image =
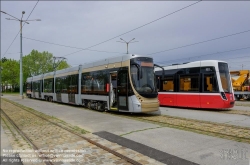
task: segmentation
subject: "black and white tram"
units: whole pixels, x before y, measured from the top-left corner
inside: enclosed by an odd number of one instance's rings
[[[106,110],[137,113],[157,111],[159,107],[159,102],[157,96],[157,90],[155,82],[153,58],[130,54],[122,56],[106,59],[91,63],[69,68],[27,78],[27,96],[31,98],[44,99],[48,101],[52,101],[85,106],[90,109],[101,110],[99,111]]]

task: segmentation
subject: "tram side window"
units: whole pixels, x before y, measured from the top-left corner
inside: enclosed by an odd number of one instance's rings
[[[35,93],[37,90],[36,87],[37,89],[37,85],[36,81],[33,81],[33,84],[32,89]]]
[[[107,77],[105,72],[103,71],[97,71],[93,74],[95,74],[95,78],[94,85],[96,88],[94,88],[95,91],[99,91],[98,92],[103,94],[106,93],[107,89],[106,90]]]
[[[218,85],[217,81],[216,76],[215,74],[204,74],[204,80],[203,78],[204,83],[202,84],[204,84],[203,89],[204,92],[216,92],[220,91],[218,89]]]
[[[96,93],[97,94],[106,94],[107,92],[107,86],[106,88],[107,80],[107,76],[105,72],[103,71],[94,71],[96,72],[83,73],[82,76],[82,85],[81,89],[82,93],[87,93],[92,94]]]
[[[78,75],[70,75],[69,77],[68,75],[69,81],[69,85],[71,92],[72,93],[73,93],[77,94],[78,92],[77,85],[78,87]]]
[[[40,81],[34,81],[33,84],[33,91],[38,92],[40,91]]]
[[[49,79],[45,79],[44,82],[44,92],[51,93],[53,92],[53,78]]]
[[[169,77],[165,77],[162,81],[161,79],[161,83],[159,84],[161,84],[160,91],[173,92],[174,90],[174,81],[173,76]]]
[[[199,92],[199,75],[180,75],[179,87],[179,91],[182,92]]]
[[[84,73],[82,74],[81,89],[81,93],[89,93],[90,90],[91,92],[91,84],[90,86],[92,77],[89,72],[88,73]]]
[[[57,93],[61,93],[61,78],[57,77],[56,80],[55,87],[56,89],[55,88],[56,92]]]
[[[61,77],[60,81],[61,85],[61,93],[68,93],[67,89],[68,85],[68,76],[63,76],[65,77]]]

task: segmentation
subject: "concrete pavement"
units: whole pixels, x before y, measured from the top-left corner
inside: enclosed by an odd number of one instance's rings
[[[250,156],[250,144],[242,143],[218,138],[181,130],[165,127],[159,128],[159,125],[151,124],[106,114],[66,105],[53,103],[31,99],[26,99],[22,100],[17,97],[4,95],[4,97],[49,115],[54,116],[69,123],[80,127],[92,132],[107,131],[119,135],[127,134],[122,137],[138,142],[159,150],[192,162],[200,164],[211,164],[232,165],[237,164],[244,165],[248,165]]]
[[[246,111],[250,111],[250,105],[246,104],[246,105],[239,106],[235,106],[232,108],[229,109],[236,110],[241,110]]]
[[[241,126],[246,127],[250,127],[250,116],[241,115],[235,114],[230,114],[222,113],[214,111],[200,110],[193,109],[189,109],[166,107],[160,107],[161,114],[165,115],[181,117],[191,119],[201,120],[213,122],[228,124],[233,125]],[[248,107],[249,108],[250,110],[250,107]]]
[[[2,119],[1,122],[1,128],[0,126],[1,132],[1,153],[0,158],[1,156],[1,160],[0,164],[3,165],[22,165],[22,164],[19,157],[16,157],[15,153],[10,152],[8,151],[12,150],[12,147],[10,143],[6,134],[6,133],[10,133],[9,130],[4,130],[2,126]],[[13,162],[13,163],[9,160],[12,159],[13,159],[13,157],[20,160],[18,161],[20,162]],[[9,154],[10,154],[12,155],[10,156],[5,156]]]

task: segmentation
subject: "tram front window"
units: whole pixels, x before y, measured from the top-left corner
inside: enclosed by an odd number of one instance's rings
[[[222,87],[224,91],[224,92],[228,93],[232,93],[231,82],[229,71],[227,63],[225,63],[219,62],[218,64],[220,76]]]
[[[157,93],[155,85],[155,81],[154,70],[152,59],[148,58],[147,57],[147,61],[143,61],[143,59],[139,58],[132,59],[131,62],[131,76],[134,87],[137,92],[141,95],[145,97],[157,97]]]

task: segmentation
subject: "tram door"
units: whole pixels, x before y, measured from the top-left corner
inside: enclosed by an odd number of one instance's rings
[[[38,97],[41,98],[41,92],[43,89],[42,90],[43,83],[42,85],[42,80],[40,80],[39,83],[39,92]]]
[[[117,94],[117,72],[110,72],[110,85],[109,96],[110,110],[118,110]]]
[[[127,110],[128,112],[128,70],[121,70],[118,72],[117,83],[117,90],[118,106],[119,110]]]
[[[69,79],[70,84],[68,88],[69,88],[68,93],[68,97],[69,103],[75,103],[75,94],[77,90],[76,80],[76,76],[74,75],[72,75],[68,77]]]
[[[35,88],[36,86],[35,82],[32,82],[32,94],[35,99]]]
[[[62,83],[64,79],[65,78],[56,78],[55,82],[56,84],[55,85],[56,99],[57,102],[62,102],[61,93],[63,89]]]
[[[70,103],[75,103],[75,95],[74,92],[75,94],[74,90],[75,90],[73,85],[70,85],[69,88],[68,95],[68,99]]]
[[[61,92],[59,91],[57,92],[56,93],[56,97],[58,102],[62,102],[61,96]]]

